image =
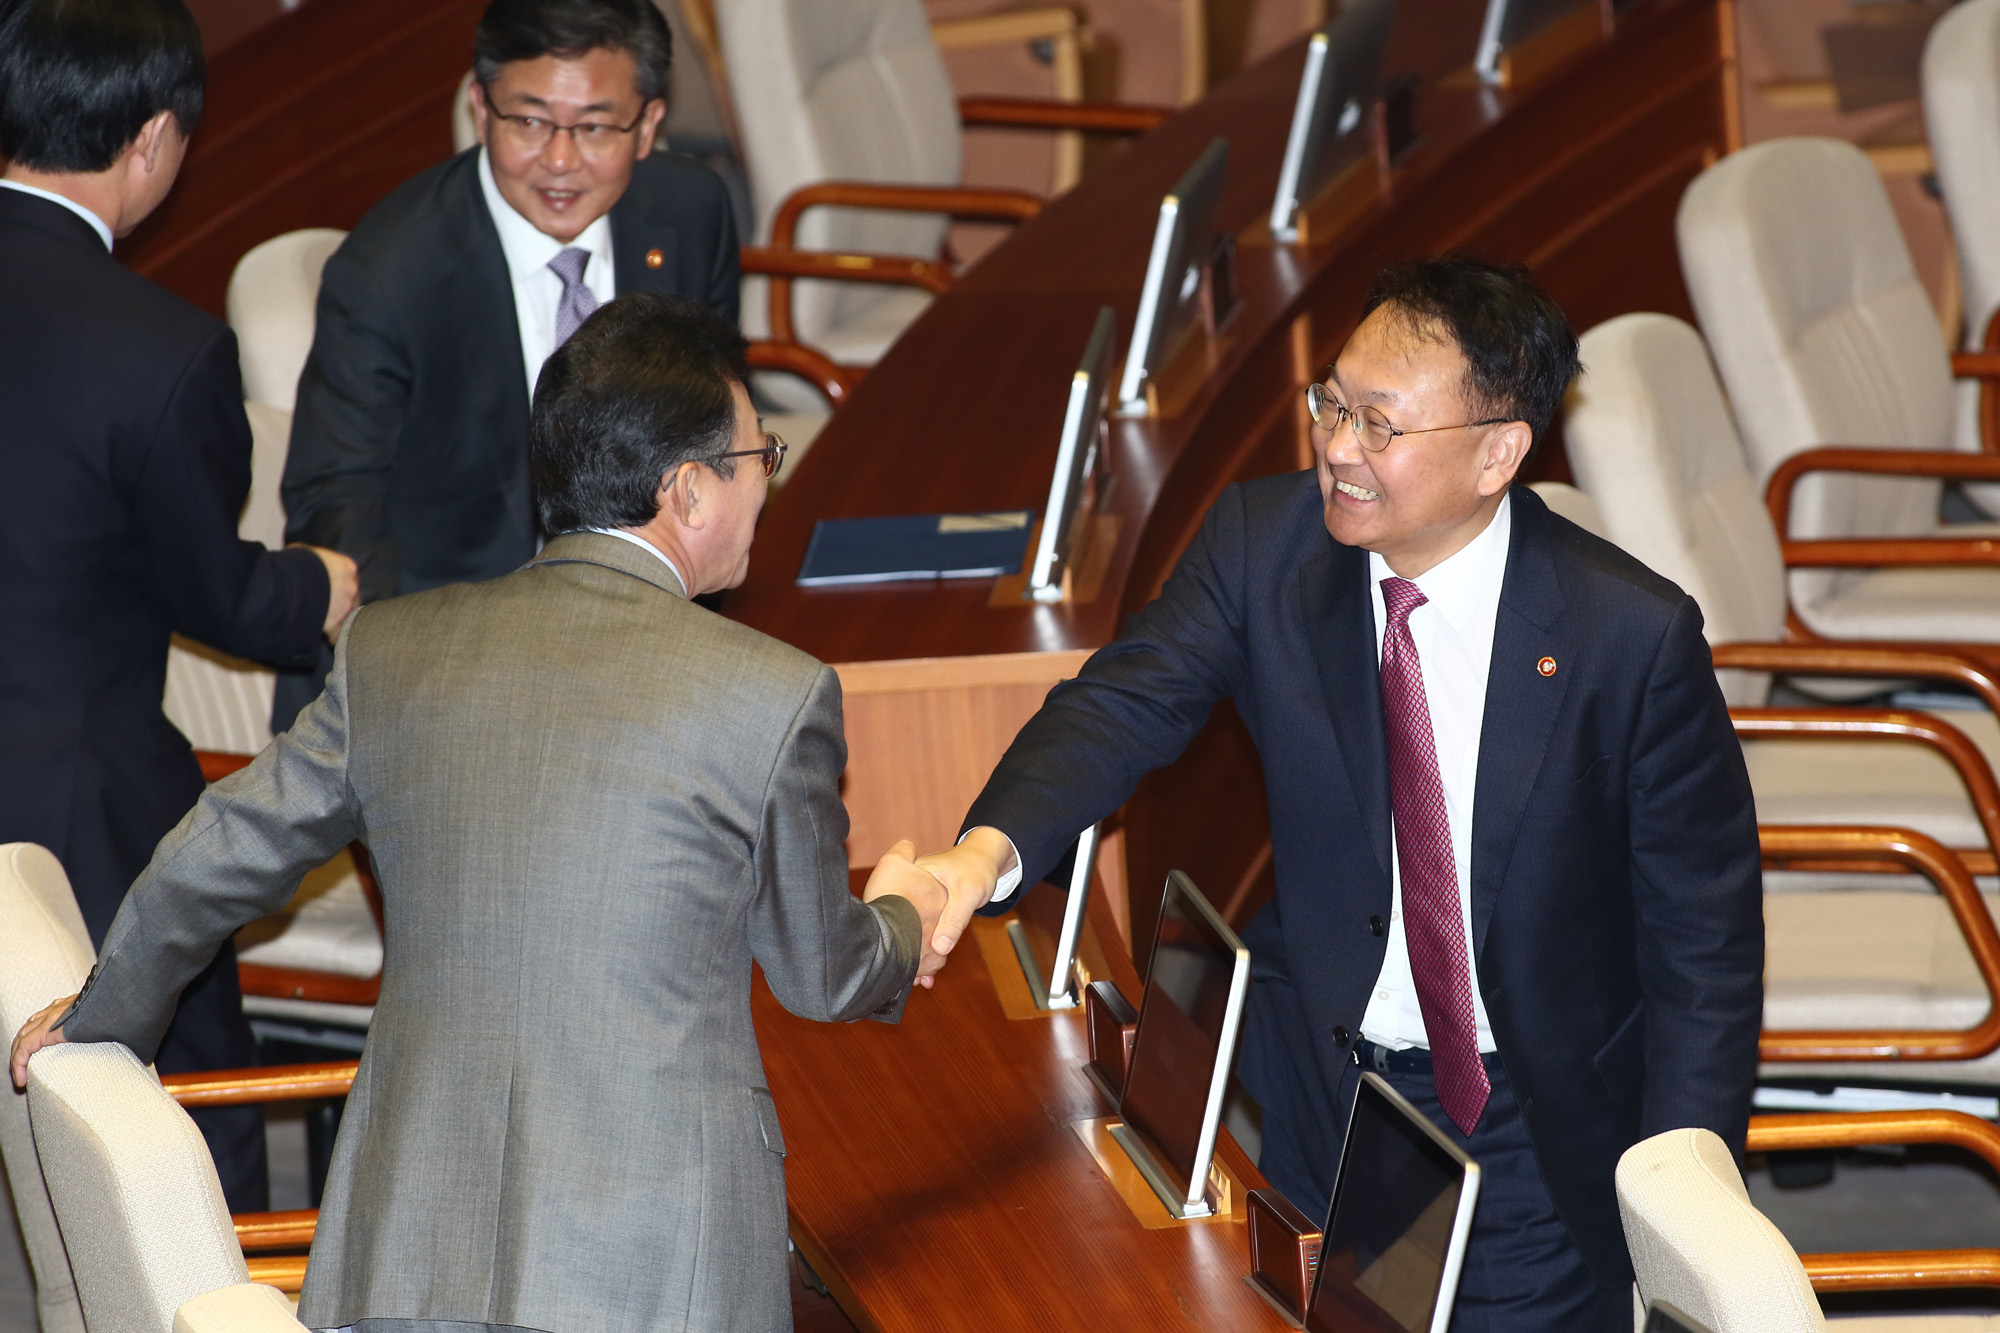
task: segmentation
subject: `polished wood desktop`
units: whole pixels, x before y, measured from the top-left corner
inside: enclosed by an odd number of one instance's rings
[[[757,977],[752,1010],[788,1150],[786,1173],[793,1240],[857,1328],[885,1333],[955,1330],[1200,1328],[1278,1331],[1288,1326],[1243,1280],[1249,1272],[1249,1234],[1240,1194],[1266,1183],[1225,1131],[1217,1155],[1239,1191],[1230,1216],[1175,1225],[1149,1194],[1135,1205],[1090,1150],[1077,1128],[1116,1112],[1083,1071],[1087,1049],[1082,1010],[1010,1019],[1001,985],[1027,995],[1018,965],[1001,949],[980,946],[979,933],[1004,931],[1000,921],[983,921],[965,937],[931,991],[915,990],[899,1024],[819,1025],[787,1015]],[[1094,895],[1083,956],[1136,1002],[1141,984],[1125,950],[1097,943],[1117,936],[1101,895]],[[1050,892],[1023,910],[1047,929],[1061,916],[1061,896]]]
[[[1370,277],[1389,260],[1458,249],[1528,264],[1580,330],[1629,310],[1691,314],[1676,255],[1672,220],[1685,185],[1734,145],[1732,21],[1728,0],[1643,0],[1619,15],[1617,29],[1518,88],[1482,87],[1469,72],[1483,0],[1430,0],[1401,7],[1385,71],[1417,73],[1416,144],[1378,183],[1365,171],[1317,218],[1311,246],[1274,245],[1265,226],[1303,57],[1303,40],[1211,91],[1042,210],[941,296],[865,378],[767,508],[746,585],[728,594],[725,613],[839,666],[848,693],[850,861],[866,865],[901,836],[928,848],[948,842],[986,775],[1041,697],[1156,593],[1216,496],[1233,481],[1307,466],[1312,454],[1302,388],[1322,373],[1357,322]],[[1110,548],[1097,597],[1059,605],[996,604],[991,580],[803,589],[793,583],[818,518],[1039,508],[1047,491],[1071,374],[1101,305],[1117,310],[1121,342],[1129,337],[1160,198],[1214,136],[1231,146],[1220,224],[1238,236],[1239,313],[1163,375],[1166,415],[1112,422],[1109,450],[1115,477],[1099,521]],[[1241,725],[1226,704],[1178,764],[1147,779],[1107,837],[1100,864],[1118,901],[1128,878],[1135,938],[1150,929],[1149,887],[1182,867],[1238,922],[1271,891],[1261,772]],[[1567,478],[1559,434],[1530,465],[1530,476]]]

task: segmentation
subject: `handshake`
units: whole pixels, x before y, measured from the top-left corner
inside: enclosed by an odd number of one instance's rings
[[[914,844],[906,840],[897,842],[878,862],[862,895],[867,903],[889,894],[905,898],[917,910],[924,940],[917,981],[927,989],[968,926],[972,915],[991,900],[1000,878],[1017,865],[1015,851],[1009,840],[995,828],[983,827],[972,829],[954,848],[917,858]]]

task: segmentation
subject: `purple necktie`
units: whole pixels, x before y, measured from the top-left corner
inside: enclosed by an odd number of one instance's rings
[[[556,310],[555,323],[555,347],[561,347],[598,307],[598,301],[583,281],[583,274],[591,257],[590,251],[570,246],[549,261],[548,267],[562,280],[563,291]]]
[[[1458,878],[1420,660],[1408,624],[1410,614],[1428,600],[1411,581],[1391,577],[1381,581],[1387,616],[1380,671],[1407,949],[1430,1048],[1437,1091],[1443,1109],[1464,1134],[1471,1135],[1489,1098],[1491,1085],[1480,1058]]]

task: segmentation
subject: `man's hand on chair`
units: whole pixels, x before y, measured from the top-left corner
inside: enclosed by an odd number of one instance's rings
[[[55,1001],[33,1016],[22,1028],[12,1044],[11,1069],[13,1084],[18,1089],[25,1089],[27,1069],[30,1057],[42,1048],[65,1043],[65,1037],[57,1022],[78,997],[72,995]]]

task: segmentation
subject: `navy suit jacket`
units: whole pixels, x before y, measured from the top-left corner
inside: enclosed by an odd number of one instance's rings
[[[329,593],[324,565],[308,550],[271,551],[237,536],[250,481],[251,438],[244,412],[236,339],[224,324],[117,263],[88,224],[55,202],[0,189],[0,842],[32,841],[50,848],[64,864],[93,939],[100,941],[128,887],[161,839],[197,800],[204,783],[188,743],[162,710],[169,638],[175,631],[228,653],[282,666],[309,663],[320,641]]]
[[[1638,1139],[1679,1126],[1709,1127],[1742,1154],[1755,1075],[1762,1004],[1763,933],[1759,850],[1749,780],[1690,597],[1619,550],[1550,512],[1530,490],[1516,488],[1475,784],[1471,898],[1476,969],[1502,1063],[1517,1093],[1550,1195],[1591,1269],[1607,1284],[1631,1279],[1612,1179],[1618,1156]],[[1367,552],[1337,544],[1325,530],[1316,475],[1309,471],[1234,485],[1219,498],[1158,599],[1051,696],[1010,748],[965,821],[999,828],[1015,841],[1030,885],[1056,863],[1080,829],[1118,809],[1145,773],[1174,760],[1221,698],[1232,698],[1257,746],[1268,791],[1276,897],[1245,929],[1255,979],[1238,1072],[1264,1108],[1266,1133],[1292,1134],[1324,1193],[1330,1193],[1341,1133],[1331,1098],[1384,960],[1386,941],[1368,923],[1392,910],[1391,805]]]

